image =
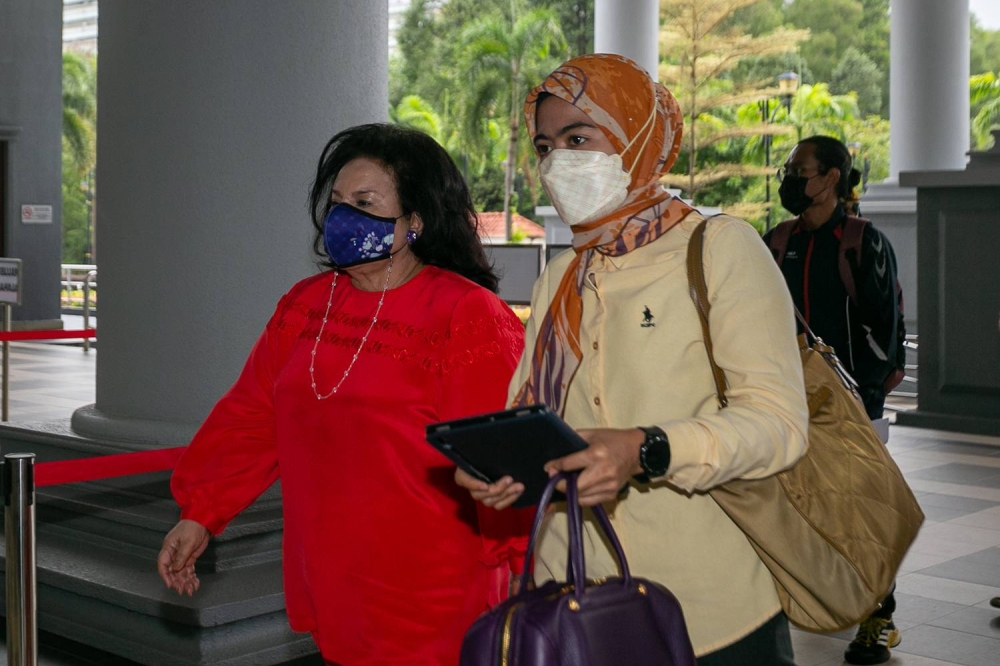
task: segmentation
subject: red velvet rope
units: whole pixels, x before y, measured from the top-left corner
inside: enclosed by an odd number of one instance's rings
[[[40,463],[35,466],[35,483],[36,487],[73,483],[162,471],[172,470],[187,446],[177,447],[130,453]],[[56,339],[73,339],[92,338],[96,336],[96,329],[68,330],[53,329],[29,331],[0,332],[0,341],[14,341]]]
[[[92,338],[96,337],[96,329],[67,330],[57,329],[41,330],[22,331],[0,332],[0,342],[7,341],[20,341],[35,340],[58,339],[75,339]]]
[[[95,480],[153,472],[172,470],[187,447],[186,446],[122,454],[116,454],[80,459],[74,459],[40,463],[35,466],[35,486],[39,487]]]

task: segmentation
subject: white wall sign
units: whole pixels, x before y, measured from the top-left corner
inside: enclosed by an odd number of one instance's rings
[[[53,220],[53,207],[50,205],[28,204],[21,205],[21,222],[27,224],[50,224]]]
[[[0,258],[0,304],[4,304],[21,305],[21,283],[20,276],[22,263],[20,259]]]

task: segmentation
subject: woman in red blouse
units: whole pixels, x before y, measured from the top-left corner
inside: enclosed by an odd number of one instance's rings
[[[476,233],[476,217],[466,185],[447,153],[427,135],[389,125],[365,125],[340,132],[324,148],[311,197],[317,250],[328,270],[297,283],[283,298],[251,352],[241,376],[214,408],[175,469],[171,484],[182,518],[166,537],[158,559],[158,571],[168,587],[189,596],[200,587],[194,564],[214,535],[280,477],[284,508],[284,572],[287,613],[293,630],[311,632],[328,664],[454,665],[464,631],[481,612],[506,594],[509,571],[521,569],[529,517],[481,509],[451,481],[454,466],[423,440],[426,424],[504,408],[508,383],[523,347],[523,326],[496,294],[498,283]]]

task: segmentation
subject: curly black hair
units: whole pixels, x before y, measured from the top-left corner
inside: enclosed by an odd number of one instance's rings
[[[349,128],[335,135],[323,148],[310,196],[310,207],[315,230],[314,249],[324,267],[332,267],[323,245],[323,224],[331,205],[331,186],[346,163],[358,158],[370,158],[385,167],[394,178],[404,215],[417,212],[424,223],[422,233],[410,248],[423,263],[452,271],[496,293],[499,279],[486,255],[478,234],[478,219],[467,185],[453,160],[437,142],[422,132],[390,124],[374,123]]]
[[[821,166],[820,173],[825,174],[832,168],[838,168],[840,175],[837,187],[837,195],[843,201],[851,201],[857,199],[854,189],[861,181],[861,172],[853,166],[853,160],[847,147],[844,143],[833,137],[817,135],[800,140],[799,144],[810,144],[814,146],[814,156]]]

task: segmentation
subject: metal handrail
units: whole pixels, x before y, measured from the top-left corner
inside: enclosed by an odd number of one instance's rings
[[[91,286],[97,276],[97,270],[90,270],[85,278],[83,291],[84,295],[83,312],[83,329],[90,329],[89,321],[90,319],[90,296]],[[90,342],[90,338],[84,338],[83,345],[83,349],[85,353],[89,352]]]
[[[93,264],[61,264],[61,272],[62,276],[61,285],[61,292],[65,292],[65,299],[60,299],[68,305],[72,305],[72,293],[74,289],[80,289],[85,287],[86,277],[92,271],[96,270],[97,266]],[[91,289],[96,288],[96,283],[91,283]],[[76,274],[83,274],[75,279]]]
[[[904,370],[905,374],[903,379],[899,386],[902,386],[904,382],[916,386],[918,381],[915,372],[918,367],[916,363],[912,364],[904,364]],[[918,391],[901,391],[897,385],[897,388],[890,392],[889,396],[909,398],[918,398]],[[905,349],[918,350],[918,335],[907,335],[903,344]],[[909,371],[914,371],[914,376],[909,375]]]

